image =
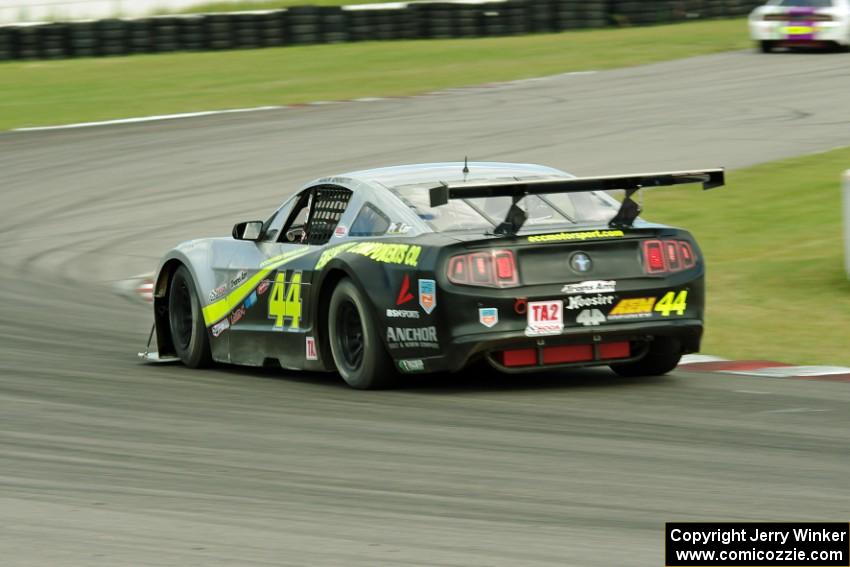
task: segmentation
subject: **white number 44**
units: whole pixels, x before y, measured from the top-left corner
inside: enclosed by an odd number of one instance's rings
[[[596,326],[607,321],[605,316],[599,309],[585,309],[578,314],[576,321],[584,326]]]

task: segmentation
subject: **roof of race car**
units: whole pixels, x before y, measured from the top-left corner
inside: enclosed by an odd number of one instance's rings
[[[357,179],[364,182],[374,184],[376,183],[388,188],[394,188],[413,185],[461,182],[466,181],[485,181],[519,179],[525,180],[534,179],[569,178],[574,176],[553,168],[532,164],[525,164],[490,162],[471,162],[467,165],[469,173],[463,174],[464,162],[448,162],[405,165],[357,171],[345,174],[341,176]]]

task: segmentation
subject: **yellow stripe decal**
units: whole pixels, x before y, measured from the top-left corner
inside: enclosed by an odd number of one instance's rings
[[[298,250],[272,257],[261,263],[261,268],[258,272],[235,288],[226,296],[203,308],[203,314],[206,326],[209,327],[228,316],[230,312],[241,304],[268,275],[280,267],[312,251],[308,250]]]

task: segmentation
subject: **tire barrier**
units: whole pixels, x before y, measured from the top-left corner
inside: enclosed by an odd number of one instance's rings
[[[247,49],[292,45],[404,39],[442,39],[514,35],[617,26],[648,25],[702,19],[744,16],[763,2],[759,0],[504,0],[481,3],[427,2],[334,7],[298,6],[283,10],[260,11],[53,23],[28,23],[0,26],[0,61],[103,56],[161,52]]]

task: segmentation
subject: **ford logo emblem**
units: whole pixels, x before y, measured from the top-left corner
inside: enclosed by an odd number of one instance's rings
[[[588,255],[582,252],[577,252],[570,257],[570,266],[576,273],[586,273],[590,271],[593,265],[592,261]]]

